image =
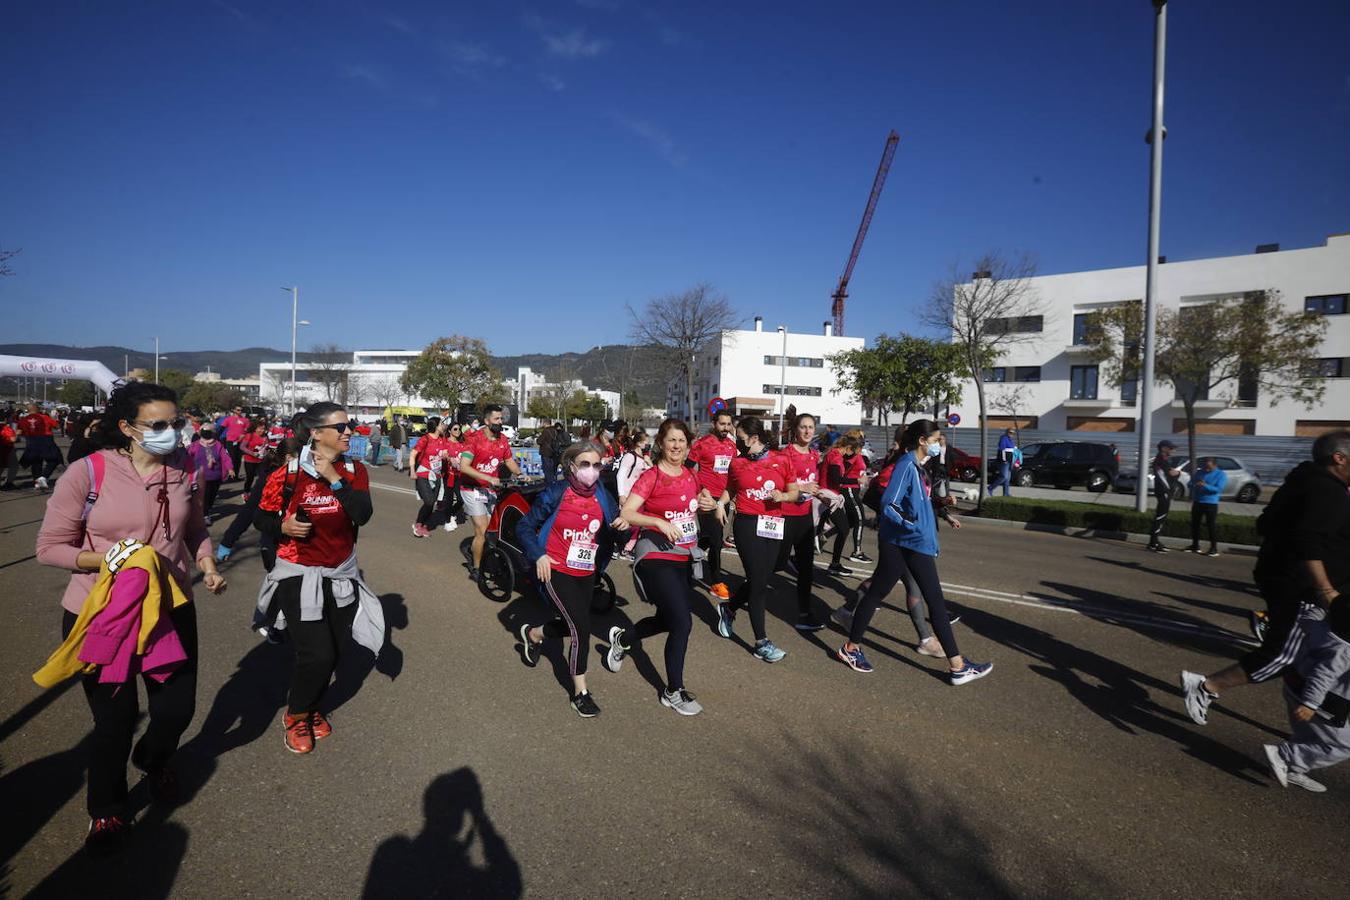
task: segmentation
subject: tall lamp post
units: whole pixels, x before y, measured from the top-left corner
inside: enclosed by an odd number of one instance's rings
[[[154,340],[155,340],[155,383],[159,385],[160,379],[160,369],[159,365],[161,357],[160,356],[160,340],[157,335]]]
[[[785,390],[787,359],[786,351],[787,347],[787,333],[785,325],[779,325],[777,329],[782,335],[782,343],[780,361],[780,385],[779,398],[778,435],[782,435],[784,422],[786,402],[786,395]]]
[[[289,414],[293,416],[295,412],[297,387],[297,331],[299,326],[312,324],[307,320],[298,320],[298,286],[282,287],[282,290],[291,293],[293,303],[292,314],[291,369]]]
[[[1167,0],[1152,0],[1155,13],[1155,53],[1153,79],[1153,103],[1152,126],[1147,138],[1150,145],[1150,189],[1142,369],[1139,396],[1139,453],[1135,505],[1136,511],[1143,512],[1147,510],[1148,480],[1145,474],[1151,450],[1155,349],[1157,273],[1160,238],[1160,219],[1163,145],[1166,135],[1164,124],[1164,88]]]

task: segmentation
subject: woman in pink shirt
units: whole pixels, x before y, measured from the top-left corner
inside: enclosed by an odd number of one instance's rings
[[[100,457],[104,471],[97,501],[85,512],[91,487],[89,465],[74,465],[58,483],[48,503],[36,547],[38,562],[72,571],[63,599],[63,637],[70,631],[97,576],[106,551],[119,540],[134,537],[153,547],[188,598],[192,598],[191,562],[195,559],[206,588],[216,595],[226,590],[226,581],[217,571],[190,462],[179,444],[183,420],[179,417],[176,394],[164,386],[134,382],[114,391],[100,425]],[[99,683],[99,673],[83,676],[83,686],[94,720],[88,774],[87,807],[92,820],[85,844],[94,855],[118,850],[134,822],[127,805],[127,758],[146,773],[153,801],[172,803],[177,783],[168,763],[195,711],[197,640],[195,607],[190,602],[173,610],[170,618],[188,659],[163,682],[144,678],[149,710],[147,731],[132,748],[139,712],[136,681]]]

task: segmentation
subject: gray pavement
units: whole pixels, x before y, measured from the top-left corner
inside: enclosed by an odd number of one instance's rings
[[[545,607],[532,597],[491,605],[466,581],[456,546],[467,531],[414,540],[409,482],[384,467],[374,473],[376,518],[361,534],[362,565],[390,614],[392,646],[376,666],[353,651],[336,690],[335,734],[306,758],[286,753],[279,724],[290,651],[260,643],[246,627],[261,569],[250,535],[229,570],[227,595],[198,597],[203,649],[197,714],[177,763],[191,798],[177,809],[144,811],[136,843],[121,859],[95,866],[78,853],[85,826],[81,757],[89,717],[78,689],[41,692],[29,677],[58,643],[62,573],[38,566],[30,556],[44,501],[30,494],[0,494],[0,569],[8,649],[0,658],[0,862],[8,896],[266,897],[581,896],[603,897],[861,896],[1345,896],[1335,865],[1350,804],[1350,770],[1327,771],[1325,796],[1281,789],[1265,774],[1260,745],[1286,732],[1278,686],[1248,688],[1227,694],[1201,729],[1184,717],[1176,685],[1179,668],[1215,669],[1242,652],[1247,611],[1260,603],[1249,588],[1250,558],[1148,554],[1131,545],[972,524],[943,532],[942,574],[964,617],[956,632],[964,652],[996,663],[990,678],[958,689],[946,685],[932,660],[915,655],[910,621],[895,608],[879,611],[868,648],[877,672],[858,676],[830,658],[838,632],[803,638],[791,630],[792,592],[776,578],[769,633],[789,654],[772,667],[752,659],[746,644],[717,638],[707,604],[699,604],[687,669],[687,683],[707,708],[701,717],[682,719],[656,703],[661,639],[611,676],[592,654],[592,688],[604,712],[597,720],[580,720],[568,706],[563,659],[556,644],[536,670],[521,665],[511,634],[522,620],[543,621]],[[644,615],[625,566],[612,570],[627,604],[611,620]],[[817,574],[821,611],[857,583]]]
[[[1119,493],[1113,490],[1097,493],[1081,488],[1060,489],[1051,487],[1012,487],[1012,496],[1052,500],[1066,500],[1106,506],[1134,508],[1135,498],[1133,494]],[[1245,516],[1259,516],[1263,510],[1271,492],[1268,488],[1260,502],[1249,504],[1223,500],[1219,505],[1219,512]],[[1190,500],[1173,500],[1171,515],[1189,515]],[[955,487],[976,487],[962,483]],[[1149,508],[1154,507],[1154,502],[1150,497]],[[1001,496],[1001,487],[997,491]]]

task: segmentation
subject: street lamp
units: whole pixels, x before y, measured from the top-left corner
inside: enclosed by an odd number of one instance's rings
[[[1148,494],[1145,473],[1151,451],[1156,318],[1157,271],[1160,239],[1160,215],[1162,180],[1162,157],[1166,131],[1164,124],[1164,86],[1167,0],[1151,0],[1155,13],[1155,52],[1153,82],[1153,106],[1152,127],[1148,136],[1150,147],[1150,189],[1142,369],[1138,412],[1140,421],[1138,472],[1135,507],[1138,512],[1146,511]]]
[[[298,320],[298,286],[284,287],[280,289],[291,293],[293,302],[292,319],[291,390],[289,412],[292,416],[295,411],[295,402],[297,375],[296,355],[297,331],[299,326],[312,324],[307,320]]]
[[[160,349],[160,338],[155,336],[155,383],[160,384],[160,360],[169,358],[166,356],[161,356],[159,351]]]
[[[778,434],[782,436],[783,430],[786,401],[785,387],[787,360],[787,333],[785,325],[779,325],[777,329],[782,335],[782,346],[780,360],[780,382],[779,401]]]

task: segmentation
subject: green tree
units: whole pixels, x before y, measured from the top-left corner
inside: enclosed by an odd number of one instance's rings
[[[180,404],[186,408],[199,409],[208,414],[232,409],[236,405],[243,405],[244,397],[237,389],[219,382],[195,382],[180,394]]]
[[[896,337],[880,334],[870,347],[844,351],[829,357],[839,386],[833,390],[837,393],[849,392],[863,405],[877,412],[882,424],[889,424],[889,414],[892,410],[901,412],[903,424],[911,414],[934,406],[935,414],[941,405],[959,401],[961,394],[961,379],[968,374],[961,354],[951,343],[907,335]]]
[[[173,369],[161,369],[159,383],[175,391],[179,396],[181,400],[186,390],[194,384],[195,380],[193,375],[185,371]]]
[[[559,416],[558,405],[552,397],[537,393],[529,399],[525,414],[529,417],[541,420],[553,420]]]
[[[1288,398],[1309,408],[1322,401],[1326,388],[1317,366],[1319,348],[1327,328],[1327,321],[1316,313],[1284,311],[1278,291],[1251,292],[1177,310],[1162,308],[1157,316],[1154,372],[1157,383],[1172,385],[1184,409],[1187,427],[1189,459],[1197,459],[1195,432],[1196,404],[1216,392],[1233,404],[1242,385],[1269,398],[1272,406]],[[1094,313],[1088,320],[1087,338],[1103,379],[1117,387],[1140,376],[1143,323],[1143,303],[1135,301]]]
[[[438,406],[454,409],[462,402],[483,403],[485,397],[499,397],[503,391],[501,375],[491,363],[485,342],[475,338],[454,335],[437,339],[427,346],[420,355],[411,361],[399,382],[405,392],[418,395]]]
[[[56,393],[56,400],[65,406],[78,407],[94,404],[95,398],[93,385],[88,381],[72,379],[65,382]]]

